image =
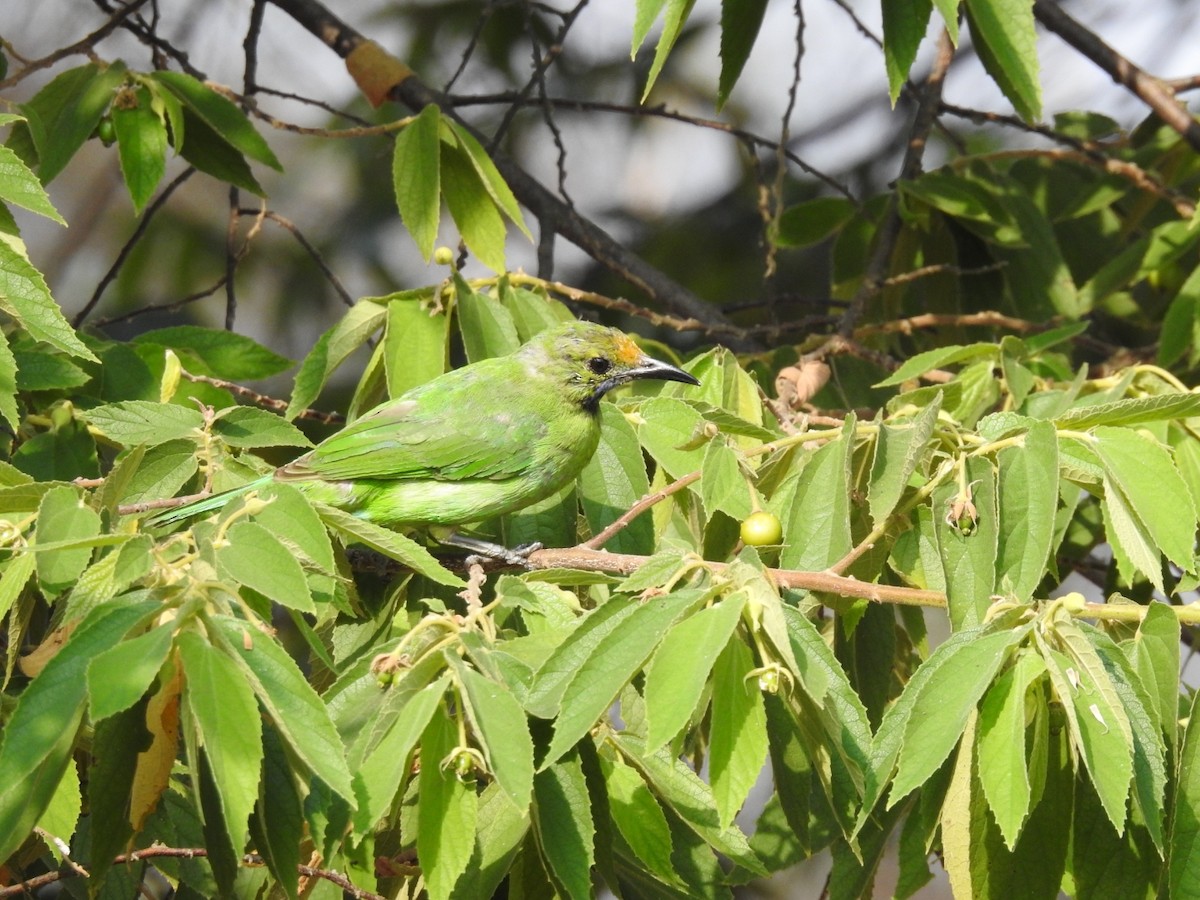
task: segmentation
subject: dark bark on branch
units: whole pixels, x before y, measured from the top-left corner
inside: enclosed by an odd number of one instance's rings
[[[607,233],[561,200],[504,153],[495,152],[493,161],[519,201],[537,218],[543,231],[551,230],[578,246],[615,274],[639,288],[674,313],[695,318],[712,325],[731,325],[722,312],[631,252]],[[344,58],[368,39],[340,20],[316,0],[272,0],[272,2]],[[432,103],[441,106],[444,115],[452,116],[467,128],[471,126],[457,117],[437,92],[411,75],[391,89],[389,97],[416,112]]]
[[[1142,70],[1065,12],[1058,3],[1051,0],[1034,0],[1034,14],[1038,21],[1110,75],[1115,82],[1124,86],[1146,103],[1161,119],[1180,134],[1195,150],[1200,151],[1200,126],[1184,105],[1180,103],[1166,83]]]

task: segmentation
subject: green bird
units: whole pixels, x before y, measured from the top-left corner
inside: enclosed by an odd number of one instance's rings
[[[222,507],[229,498],[278,482],[292,484],[312,498],[384,526],[462,526],[514,511],[552,495],[575,479],[595,452],[600,436],[599,403],[607,391],[637,379],[659,379],[698,385],[696,378],[674,366],[645,355],[630,337],[615,329],[585,322],[574,322],[539,333],[511,355],[483,360],[444,374],[374,408],[302,456],[261,479],[154,516],[149,524],[166,524]],[[442,536],[441,541],[487,552],[498,549],[474,540]]]

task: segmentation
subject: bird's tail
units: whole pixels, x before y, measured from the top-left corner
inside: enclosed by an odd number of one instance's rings
[[[264,487],[272,482],[273,476],[268,475],[239,487],[224,491],[156,514],[147,519],[145,524],[151,526],[168,525],[203,513],[222,508],[230,499]]]

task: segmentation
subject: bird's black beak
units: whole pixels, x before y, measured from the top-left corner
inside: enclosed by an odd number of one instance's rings
[[[695,377],[675,366],[644,355],[637,365],[624,373],[628,379],[653,379],[680,382],[693,385],[701,384]]]

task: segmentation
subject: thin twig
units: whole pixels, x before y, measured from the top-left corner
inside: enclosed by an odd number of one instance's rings
[[[633,506],[589,540],[579,545],[583,549],[598,550],[617,533],[626,527],[643,512],[685,487],[699,480],[702,473],[698,471],[684,476],[663,488],[640,499]]]

